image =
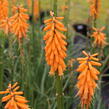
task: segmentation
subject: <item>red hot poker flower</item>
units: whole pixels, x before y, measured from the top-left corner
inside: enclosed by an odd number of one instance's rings
[[[28,29],[29,25],[27,23],[28,18],[29,20],[29,16],[26,14],[24,13],[27,12],[27,9],[25,9],[21,6],[17,6],[19,7],[13,7],[13,10],[16,11],[16,14],[10,18],[12,23],[12,30],[11,28],[12,33],[13,33],[17,36],[18,40],[20,40],[24,37],[26,37],[26,33]]]
[[[25,97],[21,96],[23,93],[22,91],[17,91],[20,87],[16,85],[18,85],[17,81],[14,85],[9,84],[7,89],[5,90],[7,91],[0,91],[0,94],[8,94],[2,98],[2,102],[7,102],[7,103],[4,108],[5,109],[29,109],[29,107],[26,103],[28,102]]]
[[[93,32],[92,37],[94,37],[94,45],[100,47],[104,47],[106,44],[107,46],[106,37],[105,33],[101,32],[106,28],[104,27],[103,27],[99,29],[95,28],[92,29],[96,32]]]
[[[46,60],[48,64],[49,65],[51,66],[50,73],[50,75],[54,75],[55,73],[56,71],[60,77],[61,75],[62,77],[63,73],[64,69],[65,71],[66,66],[64,62],[65,57],[67,56],[66,53],[66,49],[67,51],[66,46],[67,44],[65,40],[66,38],[67,37],[63,35],[60,31],[66,31],[66,28],[64,26],[59,20],[63,19],[63,17],[55,17],[53,12],[51,10],[50,15],[53,17],[49,19],[44,21],[45,25],[46,23],[46,28],[45,26],[44,31],[47,31],[45,37],[44,35],[44,39],[46,44],[45,50],[46,56]]]
[[[88,109],[90,105],[92,98],[94,94],[95,89],[97,86],[96,80],[98,80],[98,75],[101,73],[93,66],[100,66],[102,65],[98,62],[96,62],[100,60],[94,56],[96,56],[99,54],[97,53],[96,53],[92,55],[88,54],[84,51],[83,50],[83,54],[87,57],[81,58],[77,58],[77,61],[78,59],[80,65],[79,66],[77,69],[77,72],[81,72],[80,73],[78,77],[78,80],[77,85],[78,91],[77,96],[81,97],[80,98],[81,104],[82,109],[85,105],[86,107],[86,109]]]

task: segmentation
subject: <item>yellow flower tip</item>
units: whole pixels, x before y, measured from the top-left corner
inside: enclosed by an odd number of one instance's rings
[[[52,11],[50,11],[50,15],[53,17],[54,16],[54,12]]]
[[[49,72],[50,77],[51,76],[54,76],[56,74],[53,72]]]
[[[106,29],[106,27],[104,26],[99,30],[102,31]]]
[[[98,53],[94,53],[96,54],[90,55],[93,57],[98,56]]]
[[[81,52],[86,56],[89,56],[87,55],[89,54],[84,51]]]
[[[67,63],[68,68],[70,68],[74,65],[73,64],[76,60],[72,58],[73,59],[68,60],[68,65]]]
[[[15,84],[11,87],[14,88],[18,85],[18,82],[14,83]]]
[[[60,73],[57,75],[62,76],[64,75],[64,73]]]
[[[92,30],[96,31],[98,30],[94,27],[92,27]]]

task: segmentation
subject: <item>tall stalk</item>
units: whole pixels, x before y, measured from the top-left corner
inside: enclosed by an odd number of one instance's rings
[[[57,109],[64,109],[64,105],[63,94],[63,88],[62,81],[62,77],[61,77],[57,75],[56,76],[55,82],[56,88],[56,95],[57,105]]]
[[[2,85],[3,81],[3,48],[1,44],[0,49],[0,90],[2,90],[2,87],[3,83]]]
[[[7,39],[9,43],[8,53],[9,55],[9,61],[10,59],[9,65],[11,74],[10,75],[10,79],[12,83],[14,81],[14,77],[13,66],[13,49],[12,45],[13,47],[12,37],[9,36],[12,34],[8,33],[6,37],[9,39]]]
[[[61,77],[58,75],[56,75],[55,80],[56,96],[57,105],[57,109],[64,109],[64,105],[63,96],[63,90],[62,77]],[[54,0],[53,8],[55,16],[57,16],[57,8],[58,4],[57,6],[58,0]]]
[[[34,43],[34,35],[35,35],[34,31],[35,27],[34,22],[34,0],[32,0],[32,38]]]
[[[68,25],[70,18],[70,6],[71,0],[67,0],[65,3],[65,6],[68,6],[68,9],[66,10],[64,15],[65,19],[64,18],[65,27],[67,27],[67,30],[66,35],[69,39],[69,35],[68,32],[69,34],[68,29]]]
[[[99,1],[97,0],[95,2],[95,8],[98,15],[99,5]],[[96,29],[97,23],[96,25],[97,19],[97,15],[95,13],[94,20],[94,26]]]
[[[58,0],[54,0],[53,6],[53,10],[56,17],[57,15],[57,6]]]

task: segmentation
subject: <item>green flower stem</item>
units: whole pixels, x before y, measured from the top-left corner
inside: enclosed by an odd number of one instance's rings
[[[56,17],[57,15],[57,5],[58,7],[57,2],[58,4],[57,0],[54,0],[53,6],[53,10]]]
[[[63,90],[62,77],[61,77],[58,75],[55,76],[55,81],[56,93],[57,107],[57,109],[64,109],[63,95]],[[57,17],[57,6],[58,0],[54,0],[53,9],[55,17],[56,15]]]
[[[2,90],[3,80],[3,49],[4,48],[0,47],[0,90]]]
[[[34,19],[34,0],[32,0],[32,33],[33,39],[32,37],[34,43],[34,39],[35,33],[34,34],[35,27],[34,22],[35,24]]]
[[[71,0],[67,0],[65,3],[66,6],[68,6],[68,9],[65,10],[64,18],[66,18],[64,20],[65,24],[64,22],[65,26],[66,28],[67,26],[67,32],[65,34],[69,39],[69,35],[68,32],[69,34],[68,26],[70,19],[70,6]]]
[[[62,79],[63,78],[57,75],[56,76],[55,82],[56,88],[56,93],[57,105],[57,109],[64,109],[64,103],[63,100],[64,102],[63,97],[63,92],[62,88],[63,89]]]

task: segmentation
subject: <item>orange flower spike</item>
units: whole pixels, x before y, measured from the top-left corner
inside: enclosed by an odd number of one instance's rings
[[[34,6],[33,10],[34,16],[34,22],[37,18],[38,20],[39,14],[39,0],[34,0]]]
[[[8,15],[8,1],[6,0],[0,0],[0,21],[1,21],[7,17]]]
[[[9,84],[8,87],[9,88],[5,90],[7,91],[1,91],[0,94],[4,94],[8,93],[8,95],[7,95],[2,98],[2,102],[7,102],[6,106],[5,104],[5,109],[29,109],[29,107],[26,103],[28,102],[25,97],[20,96],[24,93],[20,91],[18,92],[15,91],[19,89],[19,86],[16,85],[18,85],[17,81],[14,85]]]
[[[100,4],[101,0],[88,0],[88,1],[90,4],[90,16],[94,17],[92,18],[97,18],[99,14],[99,12]]]
[[[49,74],[51,75],[55,75],[55,72],[57,72],[59,76],[62,76],[64,71],[66,67],[65,63],[64,62],[65,57],[67,56],[66,53],[67,48],[66,47],[67,44],[65,40],[66,38],[67,37],[63,35],[60,31],[66,31],[66,28],[64,26],[59,20],[61,20],[65,17],[56,17],[54,16],[54,12],[50,11],[51,18],[47,20],[46,20],[43,22],[47,25],[46,26],[43,30],[43,31],[47,31],[46,34],[43,39],[44,39],[46,44],[45,49],[45,53],[47,64],[51,66],[51,68]]]
[[[17,6],[19,7],[13,7],[13,10],[16,11],[16,14],[10,18],[12,23],[12,28],[11,29],[12,33],[13,33],[17,36],[18,40],[20,40],[24,37],[25,39],[26,35],[29,25],[27,23],[28,18],[29,20],[29,16],[26,14],[24,13],[27,12],[27,9],[25,9],[21,6]]]
[[[78,73],[79,71],[80,73],[78,77],[78,81],[76,87],[77,85],[78,91],[77,96],[79,96],[81,101],[81,105],[82,109],[84,107],[86,107],[86,109],[89,109],[90,104],[93,96],[94,94],[95,89],[97,86],[96,80],[98,80],[98,74],[100,74],[100,72],[95,68],[92,66],[101,66],[101,63],[95,61],[99,61],[99,59],[95,57],[96,55],[97,57],[98,53],[96,53],[92,55],[89,54],[84,51],[83,50],[83,54],[87,57],[81,58],[77,58],[77,60],[78,60],[80,64],[78,68],[77,69]]]
[[[106,37],[105,33],[101,32],[106,28],[104,27],[103,27],[99,29],[95,28],[93,28],[94,31],[96,31],[92,33],[92,37],[94,37],[94,45],[100,47],[104,47],[106,44],[107,46]]]
[[[27,0],[27,4],[29,12],[30,14],[31,12],[32,0]]]

